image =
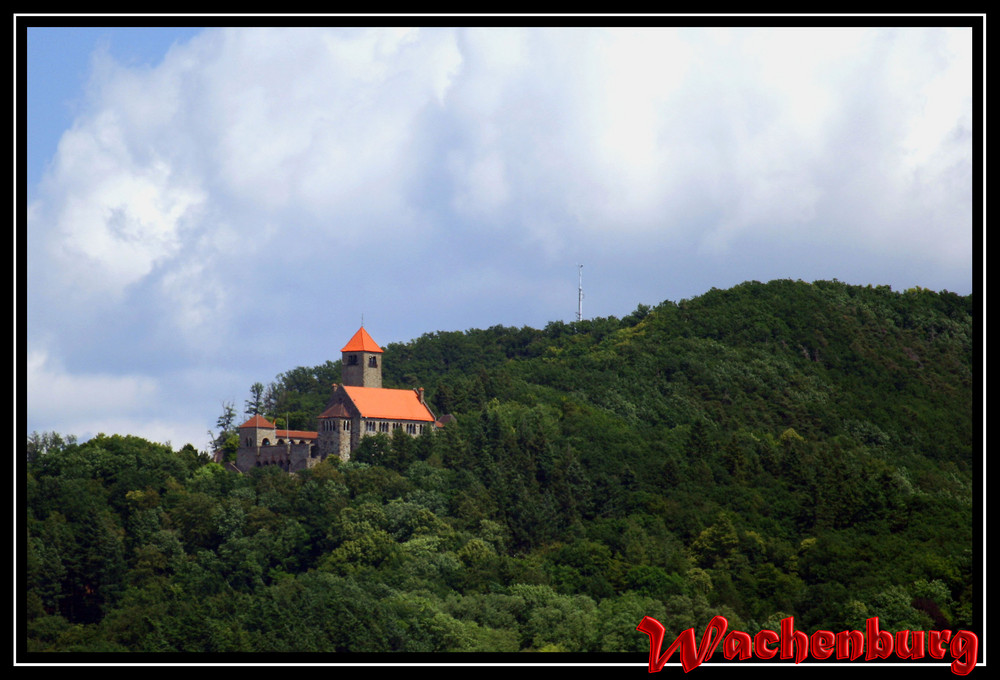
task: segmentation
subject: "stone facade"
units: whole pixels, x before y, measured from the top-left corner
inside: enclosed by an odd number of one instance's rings
[[[381,388],[381,355],[376,353],[365,351],[343,353],[342,364],[342,374],[345,385],[366,386]]]
[[[380,433],[390,434],[397,428],[417,437],[428,427],[440,426],[425,402],[423,388],[412,390],[385,389],[381,387],[382,351],[362,327],[342,350],[342,385],[334,383],[330,400],[317,419],[317,432],[281,430],[260,415],[255,415],[239,427],[240,445],[235,466],[243,473],[257,466],[276,465],[289,472],[294,472],[312,467],[331,455],[348,461],[364,436]]]
[[[237,453],[236,467],[241,471],[247,471],[252,468],[270,465],[275,465],[288,472],[296,472],[313,466],[320,461],[318,448],[314,442],[308,439],[298,440],[287,440],[277,439],[275,443],[264,443],[259,446],[248,446],[242,445]],[[271,429],[277,436],[282,430]]]

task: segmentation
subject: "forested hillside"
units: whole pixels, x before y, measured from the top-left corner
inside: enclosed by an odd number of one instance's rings
[[[29,445],[27,483],[26,625],[29,651],[337,652],[554,651],[648,653],[648,638],[634,628],[646,614],[661,621],[672,636],[722,613],[739,630],[777,629],[779,619],[793,615],[800,630],[860,628],[874,615],[884,630],[973,627],[980,597],[973,574],[973,490],[979,470],[974,442],[973,302],[971,296],[824,282],[773,281],[711,291],[694,299],[640,307],[626,317],[549,324],[545,329],[507,328],[434,333],[383,349],[385,387],[424,386],[433,412],[457,417],[447,428],[413,439],[401,433],[366,438],[356,459],[290,475],[270,466],[242,475],[226,471],[189,447],[178,451],[128,436],[100,436],[82,444],[58,439],[44,450]],[[339,360],[282,373],[259,394],[265,414],[298,429],[313,429],[341,369]]]

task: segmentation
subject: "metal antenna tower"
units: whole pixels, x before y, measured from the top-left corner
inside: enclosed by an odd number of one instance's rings
[[[581,263],[579,266],[579,278],[578,297],[578,301],[577,322],[582,321],[583,317],[582,308],[582,304],[584,296],[582,284],[582,270],[583,266]]]

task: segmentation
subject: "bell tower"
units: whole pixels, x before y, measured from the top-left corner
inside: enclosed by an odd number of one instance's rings
[[[349,386],[382,388],[381,364],[383,351],[374,341],[362,326],[342,349],[342,376],[343,384]]]

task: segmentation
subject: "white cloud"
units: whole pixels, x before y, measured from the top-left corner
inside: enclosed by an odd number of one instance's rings
[[[168,324],[171,333],[176,333],[190,345],[199,347],[206,353],[210,354],[224,348],[227,339],[226,324],[233,322],[229,310],[234,302],[228,295],[227,287],[210,272],[206,271],[204,263],[194,260],[183,262],[165,274],[160,284],[160,293],[167,300],[177,301]]]
[[[856,207],[856,225],[838,225],[862,237],[873,229],[870,193],[892,214],[905,206],[914,181],[928,187],[938,205],[952,200],[940,163],[967,163],[968,155],[953,143],[956,127],[969,119],[969,84],[953,77],[970,69],[961,32],[882,32],[840,29],[736,30],[384,30],[253,29],[212,31],[173,49],[156,69],[132,70],[99,61],[90,110],[63,139],[46,212],[70,272],[107,291],[127,286],[172,260],[190,240],[215,227],[205,218],[239,220],[249,249],[326,232],[334,238],[361,231],[369,238],[394,238],[400,230],[450,220],[448,213],[419,220],[411,198],[427,190],[442,193],[455,216],[554,244],[577,230],[649,237],[659,232],[683,230],[693,212],[713,216],[705,241],[721,252],[742,235],[785,237],[814,221],[825,199]],[[878,141],[859,150],[868,168],[852,168],[836,147],[855,129]],[[213,271],[216,253],[200,252],[202,271]],[[424,186],[428,173],[450,178],[450,184]],[[878,118],[856,118],[865,104]],[[856,178],[863,177],[865,192],[852,191]],[[74,257],[86,257],[86,266],[74,266]]]
[[[419,116],[429,108],[440,106],[459,63],[452,33],[437,31],[330,31],[301,29],[285,31],[228,31],[205,35],[207,61],[194,76],[200,80],[198,109],[203,110],[214,140],[210,155],[216,181],[231,200],[243,201],[267,211],[307,208],[315,213],[337,213],[346,205],[361,213],[379,209],[406,190]]]
[[[79,122],[62,136],[54,165],[46,177],[40,199],[30,209],[28,230],[38,234],[33,242],[50,264],[45,273],[59,285],[73,288],[78,295],[120,297],[126,288],[148,275],[157,264],[173,256],[181,246],[184,226],[191,223],[206,200],[206,192],[177,173],[166,156],[155,148],[149,150],[128,123],[113,108],[104,108],[91,118]]]
[[[431,310],[413,336],[440,328],[465,328],[472,310],[502,299],[512,314],[549,300],[551,270],[568,260],[569,296],[575,304],[575,264],[606,257],[623,294],[633,296],[616,314],[671,296],[675,282],[706,278],[707,261],[736,271],[745,252],[777,252],[789,240],[816,246],[849,243],[870,257],[906,255],[922,267],[906,285],[917,284],[928,266],[968,273],[970,260],[971,104],[970,36],[967,31],[784,30],[393,30],[248,29],[208,31],[172,49],[156,67],[128,67],[99,54],[80,115],[65,134],[28,216],[28,342],[33,349],[28,409],[49,417],[76,410],[74,394],[130,394],[140,401],[164,387],[151,376],[196,362],[244,372],[246,385],[271,376],[250,373],[255,356],[282,357],[281,371],[301,364],[300,350],[367,311]],[[128,377],[97,366],[81,376],[61,369],[56,356],[73,365],[110,364],[122,353],[130,359]],[[676,266],[669,276],[635,275],[629,255]],[[127,409],[130,402],[100,396],[79,406],[84,419],[96,417],[88,404]],[[784,278],[789,266],[777,256],[752,268]],[[866,274],[880,284],[877,266]]]
[[[72,373],[44,350],[29,350],[26,365],[28,431],[51,431],[75,435],[82,441],[99,433],[135,435],[153,442],[170,443],[175,450],[190,442],[199,450],[205,450],[211,437],[207,434],[220,410],[222,399],[213,395],[221,393],[222,385],[233,383],[233,376],[209,369],[185,371],[165,380],[143,375],[115,375],[104,373]],[[238,409],[242,405],[234,401]]]
[[[159,393],[156,380],[146,376],[95,374],[75,374],[67,371],[43,350],[29,350],[26,363],[27,407],[32,419],[42,422],[62,422],[68,419],[80,420],[122,415],[136,412],[156,403]]]

